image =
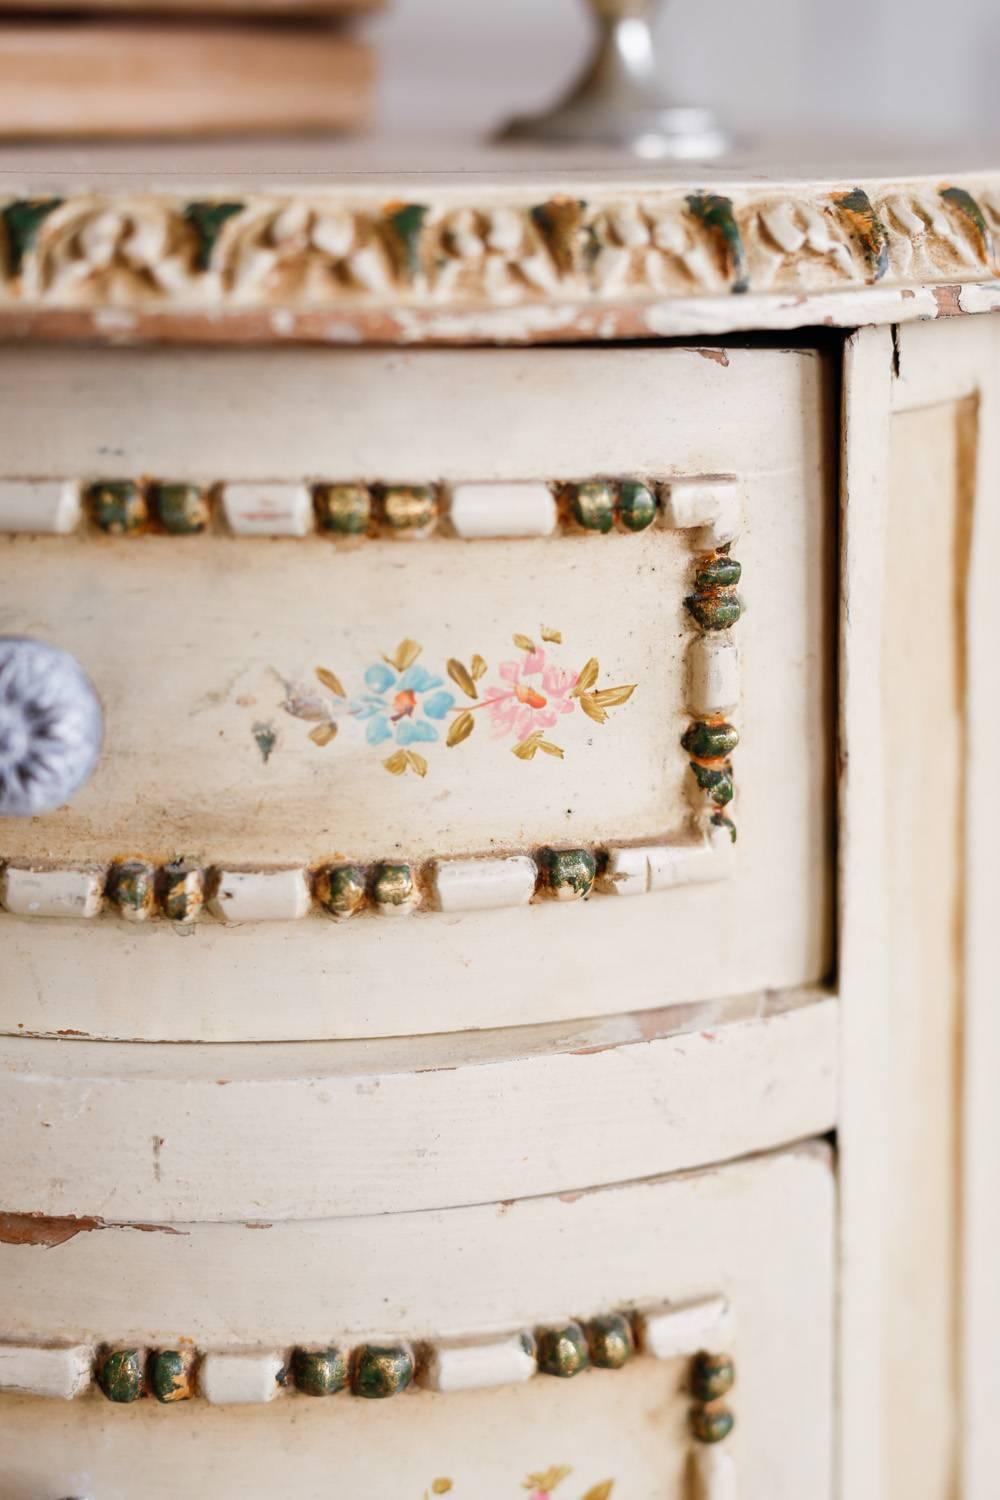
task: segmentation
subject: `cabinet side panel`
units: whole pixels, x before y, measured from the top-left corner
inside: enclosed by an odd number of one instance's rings
[[[890,1108],[889,1151],[890,1203],[885,1246],[888,1296],[885,1382],[889,1494],[915,1500],[945,1500],[955,1492],[960,1215],[960,1114],[964,920],[966,705],[965,599],[969,563],[977,415],[973,400],[895,415],[892,426],[882,677],[885,732],[885,762],[890,1048],[885,1084]]]

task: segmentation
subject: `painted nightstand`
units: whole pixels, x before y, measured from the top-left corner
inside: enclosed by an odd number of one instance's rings
[[[0,159],[0,410],[0,962],[0,1424],[4,1497],[328,1494],[577,1500],[833,1500],[991,1496],[1000,1315],[990,1260],[1000,1221],[990,1148],[1000,1126],[991,1080],[1000,1053],[989,936],[995,591],[1000,380],[999,171],[847,166],[821,172],[485,163],[470,173],[334,170],[317,147],[244,158],[205,150],[167,171],[157,152],[91,154],[69,174],[42,150]]]

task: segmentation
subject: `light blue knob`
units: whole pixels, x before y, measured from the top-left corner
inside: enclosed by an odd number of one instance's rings
[[[0,816],[36,816],[63,806],[90,777],[100,756],[103,734],[103,714],[96,691],[81,667],[69,653],[39,641],[20,637],[0,636]]]

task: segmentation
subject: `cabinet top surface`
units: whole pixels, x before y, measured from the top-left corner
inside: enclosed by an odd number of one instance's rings
[[[657,165],[624,161],[615,155],[502,151],[438,142],[403,145],[377,139],[361,144],[319,141],[161,146],[18,147],[0,151],[0,336],[150,338],[192,341],[451,342],[617,339],[891,322],[1000,308],[996,239],[1000,230],[999,152],[981,146],[900,150],[875,157],[863,148],[805,149],[797,164],[761,149],[709,165]]]

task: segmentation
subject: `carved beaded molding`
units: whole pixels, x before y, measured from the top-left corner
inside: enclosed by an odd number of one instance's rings
[[[53,866],[13,859],[0,864],[0,906],[13,916],[95,918],[110,910],[131,923],[158,918],[188,926],[208,914],[232,925],[269,920],[297,920],[318,912],[342,921],[370,911],[383,916],[406,916],[419,909],[456,912],[524,906],[537,900],[578,901],[594,894],[626,896],[725,879],[733,868],[736,828],[729,815],[735,792],[731,756],[740,736],[729,718],[740,701],[739,652],[730,635],[742,611],[737,589],[742,570],[730,551],[743,523],[742,486],[732,475],[677,480],[654,491],[634,481],[600,481],[567,487],[570,524],[598,532],[643,529],[661,512],[662,525],[686,532],[694,555],[692,589],[684,601],[694,631],[688,647],[686,704],[691,719],[680,741],[691,770],[692,829],[684,840],[570,848],[552,847],[481,857],[321,865],[316,867],[224,868],[134,857],[105,863]],[[623,496],[634,502],[637,489],[645,495],[638,529],[625,517]],[[555,505],[550,487],[527,485],[524,489],[539,490]]]
[[[1000,230],[1000,174],[919,183],[846,184],[828,191],[776,187],[735,194],[674,190],[634,193],[599,188],[584,199],[497,190],[492,202],[459,190],[437,190],[422,201],[377,201],[343,188],[221,199],[191,199],[167,193],[105,193],[9,199],[0,204],[0,307],[165,310],[234,309],[382,310],[499,307],[566,301],[603,304],[723,294],[833,291],[874,284],[927,284],[987,280],[997,273],[993,236]]]
[[[713,499],[706,488],[736,484],[730,476],[665,480],[602,477],[577,481],[473,481],[451,484],[338,482],[289,479],[195,483],[161,479],[106,478],[75,480],[0,476],[0,534],[70,535],[128,537],[158,536],[193,537],[210,533],[246,537],[304,537],[315,534],[348,541],[362,539],[420,540],[452,536],[465,540],[533,538],[579,534],[639,533],[659,521],[672,526],[680,491],[694,487],[707,517],[739,505],[735,488]]]
[[[214,1405],[265,1405],[277,1399],[326,1398],[342,1393],[366,1400],[415,1396],[422,1389],[443,1394],[519,1385],[540,1375],[568,1379],[594,1371],[621,1371],[637,1354],[662,1361],[687,1359],[686,1392],[689,1398],[690,1487],[697,1500],[731,1500],[737,1474],[727,1441],[736,1420],[728,1403],[736,1381],[733,1357],[724,1351],[731,1338],[730,1308],[722,1296],[686,1302],[665,1303],[604,1314],[585,1321],[570,1319],[511,1333],[427,1341],[387,1338],[355,1345],[340,1343],[279,1349],[247,1349],[201,1352],[190,1348],[146,1348],[136,1345],[50,1345],[0,1344],[0,1391],[71,1400],[97,1388],[109,1402],[126,1405],[149,1398],[170,1406],[199,1397]]]
[[[214,1404],[266,1404],[281,1396],[327,1397],[342,1393],[365,1399],[386,1399],[419,1389],[449,1393],[522,1384],[541,1374],[568,1380],[590,1369],[621,1370],[638,1354],[664,1361],[688,1357],[692,1433],[698,1442],[710,1444],[725,1440],[734,1421],[723,1401],[734,1385],[732,1357],[706,1351],[725,1346],[731,1337],[730,1310],[724,1297],[714,1296],[687,1302],[669,1302],[609,1312],[586,1320],[562,1319],[527,1330],[455,1338],[416,1340],[389,1335],[358,1343],[348,1340],[302,1346],[199,1351],[192,1347],[154,1348],[119,1343],[63,1345],[0,1343],[0,1391],[73,1400],[95,1387],[113,1404],[128,1404],[151,1397],[166,1405],[201,1397]]]

